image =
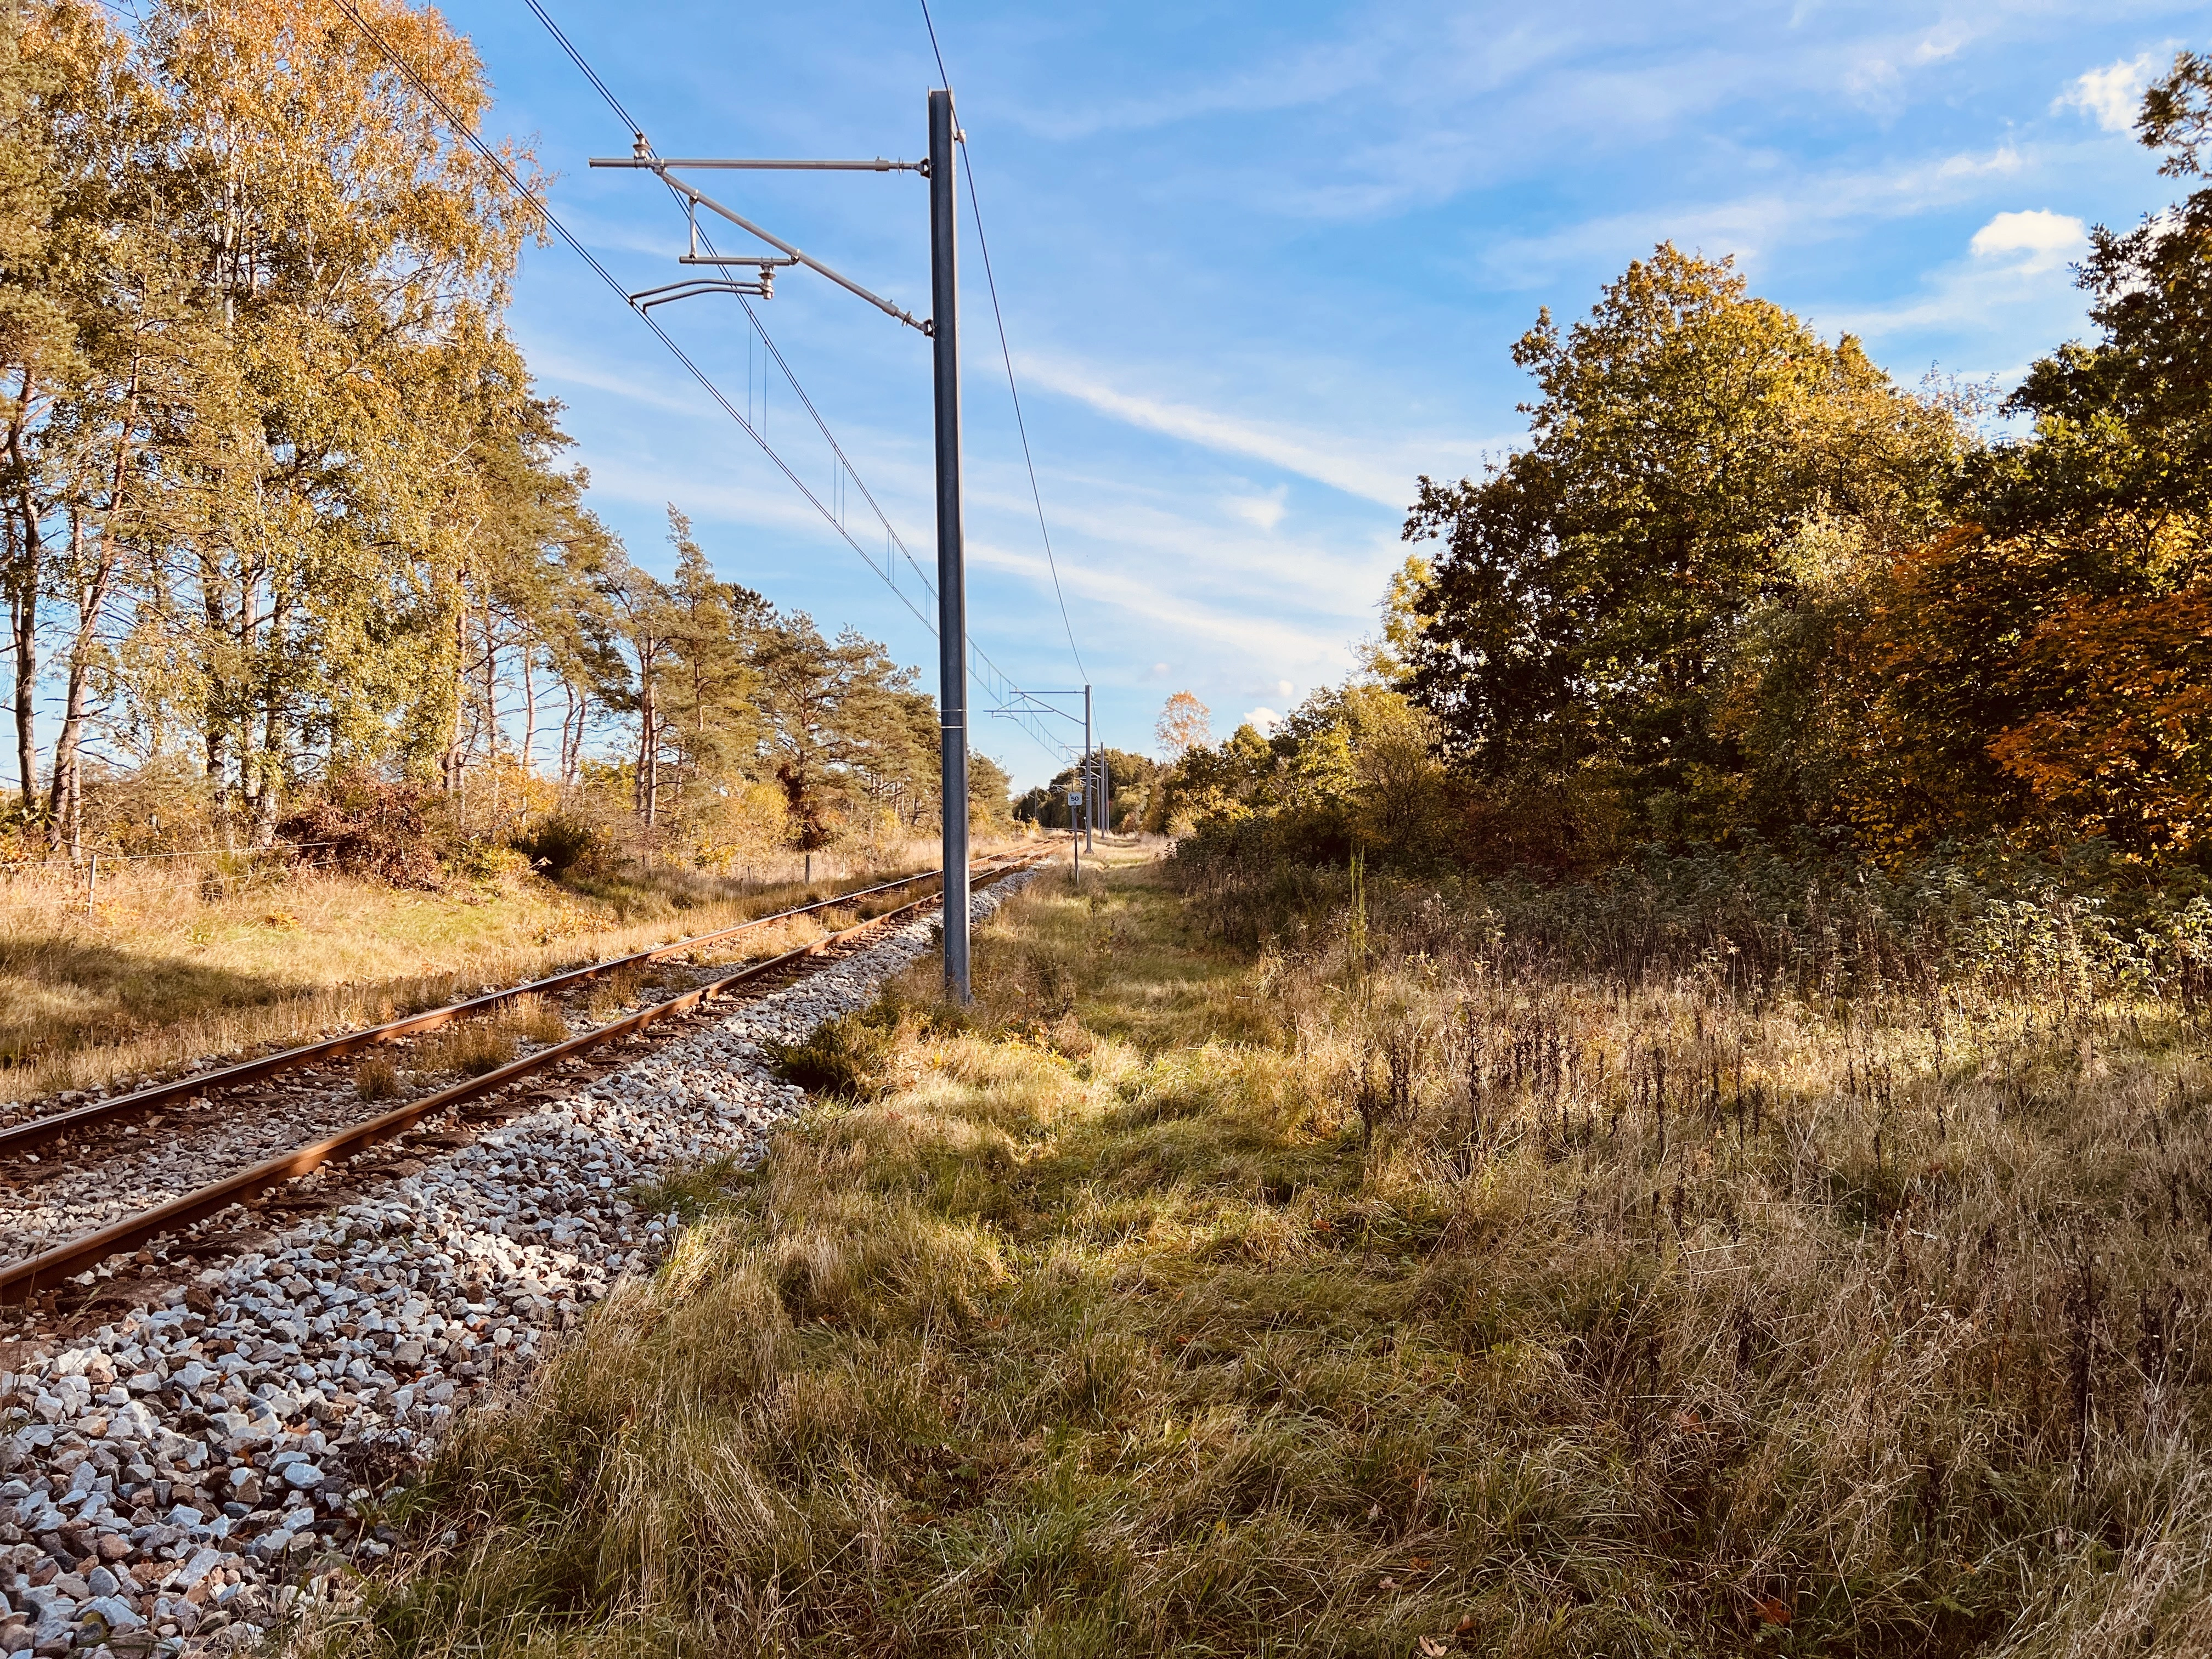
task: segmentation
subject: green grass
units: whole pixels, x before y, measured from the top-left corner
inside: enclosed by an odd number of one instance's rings
[[[934,1005],[926,963],[852,1026],[887,1046],[866,1103],[848,1097],[781,1137],[763,1172],[679,1171],[665,1196],[696,1218],[657,1276],[617,1291],[516,1410],[472,1420],[403,1505],[414,1542],[402,1571],[310,1633],[325,1655],[2008,1655],[2198,1654],[2212,1646],[2212,1475],[2201,1450],[2212,1381],[2206,1033],[2166,1010],[1955,1007],[1936,1031],[1863,1007],[1840,1025],[1802,1007],[1738,1008],[1705,988],[1506,980],[1428,927],[1417,955],[1378,925],[1369,959],[1348,961],[1340,930],[1296,957],[1253,957],[1211,945],[1158,866],[1042,881],[979,936],[976,1008]]]

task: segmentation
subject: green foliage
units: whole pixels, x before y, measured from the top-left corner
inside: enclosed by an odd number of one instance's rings
[[[116,846],[88,811],[94,745],[159,769],[184,756],[206,781],[210,841],[266,844],[363,775],[434,781],[451,805],[456,844],[501,842],[516,818],[554,806],[534,768],[555,709],[562,809],[581,812],[595,748],[616,748],[644,851],[705,865],[912,830],[934,814],[937,763],[935,711],[879,645],[773,612],[758,593],[717,579],[684,516],[671,507],[673,579],[648,578],[588,510],[552,403],[538,395],[504,316],[528,204],[450,127],[483,115],[490,96],[474,52],[433,10],[377,0],[367,15],[428,88],[398,75],[329,0],[219,8],[164,0],[123,11],[66,0],[30,0],[0,16],[0,445],[9,459],[0,494],[11,528],[0,557],[21,791],[9,812],[53,847]],[[424,862],[381,854],[355,864],[427,880]],[[1004,779],[978,769],[983,811],[1002,811]],[[508,147],[526,189],[530,153]]]
[[[812,1093],[844,1100],[862,1101],[875,1098],[888,1084],[888,1067],[896,1048],[897,1013],[894,1006],[880,1002],[867,1010],[823,1022],[799,1043],[770,1041],[763,1046],[775,1075]]]
[[[1159,774],[1152,787],[1152,827],[1241,848],[1242,855],[1266,864],[1282,860],[1340,863],[1359,848],[1401,867],[1426,867],[1452,861],[1472,805],[1468,793],[1434,759],[1435,724],[1401,694],[1385,686],[1357,681],[1316,693],[1265,738],[1247,725],[1217,748],[1194,748]]]
[[[1970,428],[1983,400],[1972,387],[1911,395],[1893,386],[1847,337],[1831,346],[1717,265],[1662,247],[1609,285],[1589,320],[1562,334],[1545,316],[1515,350],[1540,383],[1528,447],[1476,482],[1424,483],[1405,535],[1445,543],[1432,568],[1412,561],[1395,579],[1370,666],[1426,709],[1462,791],[1471,864],[1592,876],[1640,844],[1852,848],[1890,860],[1926,860],[1945,842],[1987,836],[2108,842],[2130,858],[2167,862],[2212,856],[2212,189],[2123,234],[2100,228],[2082,276],[2100,339],[2068,344],[2033,368],[2009,405],[2035,419],[2027,441],[1984,446]],[[2212,100],[2208,61],[2185,53],[2146,100],[2145,139],[2167,149],[2167,173],[2194,176]]]
[[[1591,764],[1610,768],[1635,801],[1695,801],[1707,774],[1735,769],[1739,760],[1716,719],[1717,692],[1730,641],[1757,608],[1797,590],[1785,550],[1793,531],[1820,514],[1843,517],[1887,538],[1913,537],[1933,526],[1963,441],[1946,409],[1897,390],[1850,337],[1831,347],[1790,313],[1750,295],[1734,270],[1662,246],[1608,287],[1589,319],[1562,334],[1546,313],[1514,349],[1543,393],[1530,409],[1530,443],[1481,479],[1449,486],[1425,478],[1405,534],[1444,541],[1431,574],[1408,597],[1424,626],[1408,644],[1412,695],[1435,716],[1446,749],[1487,776],[1556,778]]]
[[[1105,761],[1109,782],[1109,807],[1113,821],[1109,827],[1125,830],[1145,823],[1151,804],[1154,783],[1164,769],[1148,757],[1102,744],[1097,752]],[[1047,784],[1032,787],[1012,806],[1014,818],[1047,829],[1066,830],[1071,821],[1066,793],[1078,783],[1079,767],[1073,765],[1060,769]]]

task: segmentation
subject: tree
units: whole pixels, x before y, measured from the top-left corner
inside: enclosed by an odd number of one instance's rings
[[[1411,695],[1436,718],[1442,745],[1476,776],[1521,777],[1544,789],[1581,768],[1600,766],[1650,815],[1692,817],[1743,759],[1715,718],[1717,690],[1734,639],[1759,608],[1799,594],[1784,551],[1796,530],[1817,514],[1849,519],[1884,545],[1899,545],[1936,527],[1965,441],[1948,407],[1899,391],[1848,336],[1830,346],[1786,311],[1751,295],[1729,261],[1709,262],[1663,244],[1607,287],[1587,320],[1562,333],[1546,311],[1514,349],[1515,361],[1534,374],[1542,397],[1530,405],[1530,444],[1475,481],[1446,486],[1422,477],[1405,537],[1444,542],[1431,579],[1407,595],[1422,624],[1412,648]]]
[[[1184,690],[1173,694],[1165,703],[1154,729],[1161,750],[1171,757],[1212,742],[1211,710],[1191,692]]]
[[[912,741],[911,705],[901,701],[911,690],[912,672],[900,669],[878,645],[848,629],[826,641],[808,615],[796,613],[777,618],[758,634],[751,664],[759,690],[763,759],[785,799],[789,843],[795,850],[813,851],[830,845],[850,811],[865,762],[879,757],[896,732]]]
[[[979,751],[971,751],[968,758],[969,805],[972,821],[978,825],[998,827],[1006,825],[1012,817],[1010,773],[992,757]]]
[[[675,576],[665,590],[671,627],[659,703],[665,709],[668,735],[684,776],[693,788],[744,776],[760,745],[760,722],[756,702],[757,672],[750,659],[769,611],[765,599],[749,588],[719,580],[693,533],[690,519],[669,505],[670,539],[678,556]]]
[[[2185,856],[2205,847],[2212,809],[2212,187],[2121,234],[2100,226],[2080,274],[2099,337],[2066,343],[2033,367],[2009,405],[2034,419],[2030,438],[1972,457],[1956,495],[1960,528],[1897,559],[1874,614],[1874,655],[1864,692],[1887,738],[1864,814],[1890,844],[1916,848],[1963,830],[2029,827],[2050,837],[2098,836],[2138,858]],[[2202,150],[2212,129],[2212,59],[2186,52],[2146,95],[2138,131],[2169,176],[2203,179]]]

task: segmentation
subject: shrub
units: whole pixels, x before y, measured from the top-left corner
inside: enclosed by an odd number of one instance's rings
[[[286,840],[314,848],[324,862],[403,888],[435,889],[441,881],[441,847],[428,817],[429,791],[415,782],[383,780],[364,771],[336,774],[279,821],[276,832]]]
[[[887,1021],[866,1011],[823,1023],[799,1043],[769,1042],[763,1046],[772,1068],[780,1078],[816,1094],[862,1102],[880,1096],[888,1085],[890,1065],[896,1049],[896,1018]]]
[[[605,837],[598,828],[571,814],[556,811],[530,823],[510,836],[509,845],[528,859],[533,870],[556,881],[572,871],[592,867],[602,860],[606,850]]]

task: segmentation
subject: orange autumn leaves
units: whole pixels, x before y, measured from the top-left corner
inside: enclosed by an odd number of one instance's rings
[[[1981,821],[2025,820],[2064,836],[2100,837],[2136,856],[2189,855],[2212,834],[2212,575],[2202,570],[2193,535],[2163,535],[2147,554],[2110,535],[1995,538],[1971,526],[1899,557],[1869,583],[1875,597],[1844,661],[1868,712],[1853,817],[1893,849],[1918,847]]]
[[[2202,580],[2167,595],[2105,600],[2070,598],[2039,631],[2023,653],[2022,669],[2051,690],[2051,705],[1991,740],[1990,753],[2051,809],[2071,817],[2081,832],[2182,854],[2202,843],[2212,824],[2212,584]]]

